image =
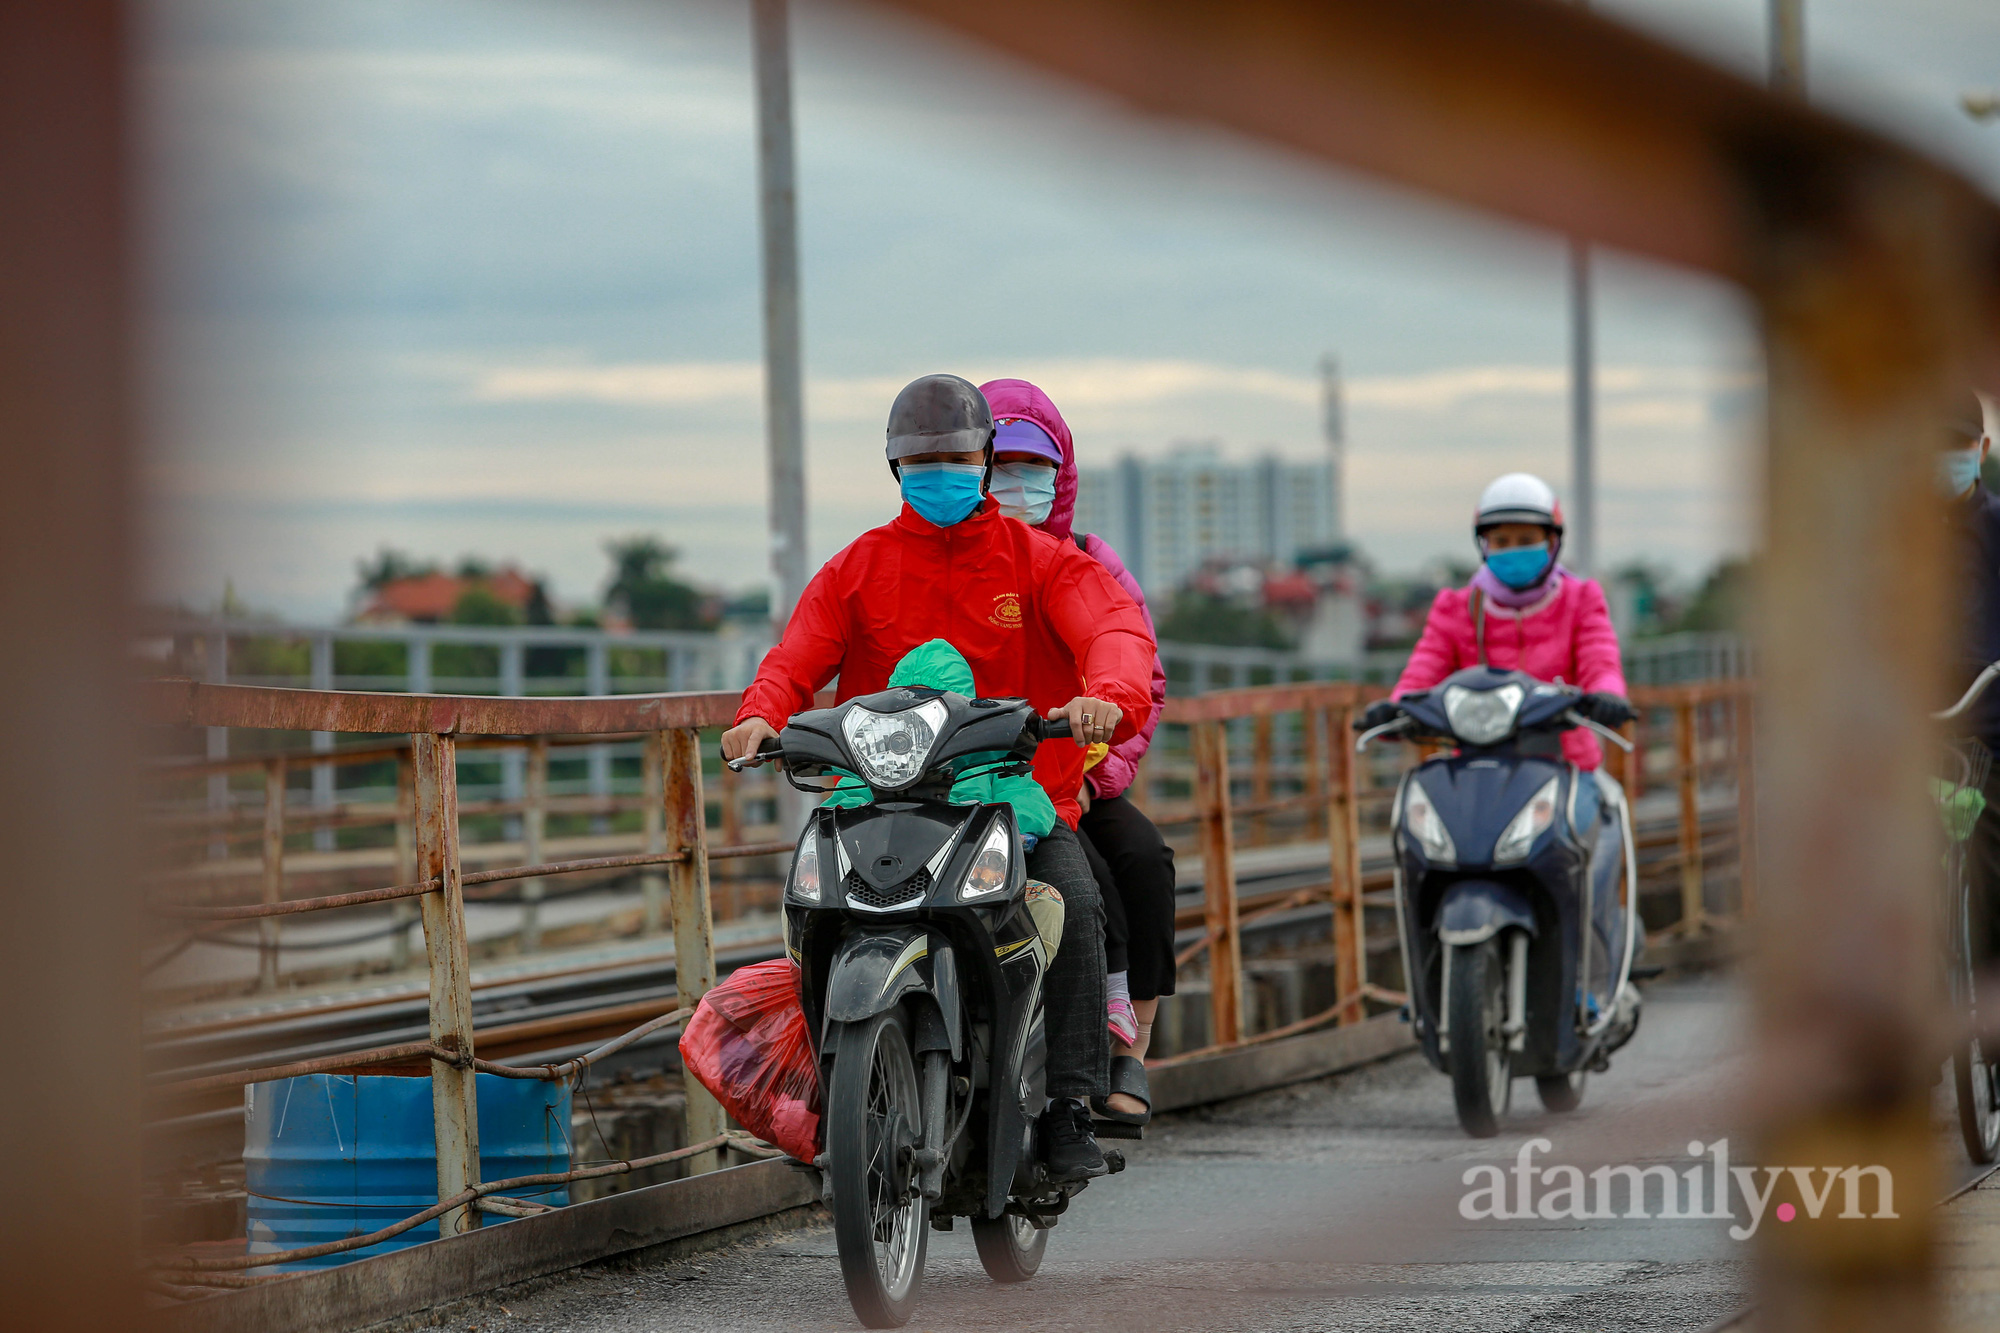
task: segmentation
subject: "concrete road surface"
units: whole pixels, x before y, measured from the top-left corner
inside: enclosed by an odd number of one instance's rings
[[[1043,1333],[1196,1330],[1699,1330],[1745,1303],[1749,1246],[1728,1237],[1729,1219],[1601,1218],[1540,1215],[1552,1185],[1532,1177],[1534,1218],[1466,1218],[1467,1173],[1484,1186],[1494,1165],[1506,1173],[1505,1208],[1519,1206],[1514,1170],[1524,1144],[1546,1137],[1532,1165],[1666,1164],[1678,1172],[1703,1165],[1687,1154],[1691,1139],[1708,1145],[1725,1134],[1723,1098],[1738,1065],[1739,996],[1726,982],[1696,979],[1651,986],[1642,1029],[1606,1075],[1591,1077],[1581,1109],[1563,1117],[1542,1112],[1531,1082],[1515,1083],[1515,1107],[1497,1140],[1471,1141],[1456,1126],[1448,1082],[1413,1053],[1312,1083],[1159,1120],[1143,1144],[1125,1144],[1130,1169],[1089,1187],[1053,1233],[1041,1275],[1021,1287],[997,1287],[981,1272],[967,1227],[931,1235],[926,1286],[912,1330],[1031,1329]],[[611,1263],[461,1306],[443,1326],[456,1330],[799,1333],[858,1328],[843,1294],[830,1228],[824,1224],[763,1241],[663,1263]],[[1621,1176],[1610,1212],[1628,1211]],[[1657,1190],[1644,1207],[1662,1212]]]

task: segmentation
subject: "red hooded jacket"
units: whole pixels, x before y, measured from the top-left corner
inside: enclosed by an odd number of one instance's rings
[[[1146,617],[1099,563],[1068,543],[1001,516],[990,496],[970,517],[948,528],[938,528],[905,504],[896,520],[865,533],[829,560],[806,587],[778,644],[766,655],[735,717],[739,723],[755,715],[779,727],[837,675],[839,701],[884,690],[895,665],[909,650],[936,637],[952,643],[970,663],[980,696],[1025,698],[1044,715],[1083,693],[1104,699],[1123,710],[1112,744],[1128,739],[1148,720],[1152,707],[1150,680],[1156,648]],[[1085,750],[1070,740],[1046,742],[1037,753],[1034,771],[1065,823],[1076,826]]]

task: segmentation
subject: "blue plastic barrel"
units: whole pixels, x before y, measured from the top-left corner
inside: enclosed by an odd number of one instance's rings
[[[248,1252],[269,1253],[368,1234],[437,1203],[431,1079],[427,1077],[315,1074],[253,1085],[247,1089],[245,1150]],[[572,1096],[567,1084],[478,1074],[476,1087],[482,1181],[570,1170],[569,1126]],[[263,1271],[301,1270],[332,1266],[439,1238],[435,1219],[379,1244]],[[558,1207],[569,1202],[566,1185],[521,1191],[517,1196]],[[504,1220],[487,1214],[482,1226]]]

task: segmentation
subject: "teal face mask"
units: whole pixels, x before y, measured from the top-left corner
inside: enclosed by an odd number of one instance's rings
[[[1048,520],[1055,494],[1056,469],[1050,466],[1020,463],[995,464],[991,490],[1003,514],[1037,527]]]
[[[1982,462],[1980,446],[1975,445],[1966,449],[1947,450],[1938,455],[1938,483],[1947,495],[1954,497],[1962,495],[1972,487],[1979,478]]]
[[[900,468],[901,491],[904,499],[924,518],[939,527],[949,527],[965,519],[979,506],[983,495],[984,465],[974,464],[925,463],[905,465]]]
[[[1546,544],[1493,551],[1486,556],[1486,565],[1501,582],[1518,591],[1531,587],[1541,579],[1550,564],[1550,551]]]

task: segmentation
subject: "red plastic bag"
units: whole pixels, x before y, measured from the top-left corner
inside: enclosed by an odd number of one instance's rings
[[[680,1038],[680,1051],[686,1070],[715,1096],[728,1113],[749,1132],[808,1163],[819,1151],[821,1096],[810,1040],[797,992],[797,967],[788,957],[740,968],[704,995]]]

